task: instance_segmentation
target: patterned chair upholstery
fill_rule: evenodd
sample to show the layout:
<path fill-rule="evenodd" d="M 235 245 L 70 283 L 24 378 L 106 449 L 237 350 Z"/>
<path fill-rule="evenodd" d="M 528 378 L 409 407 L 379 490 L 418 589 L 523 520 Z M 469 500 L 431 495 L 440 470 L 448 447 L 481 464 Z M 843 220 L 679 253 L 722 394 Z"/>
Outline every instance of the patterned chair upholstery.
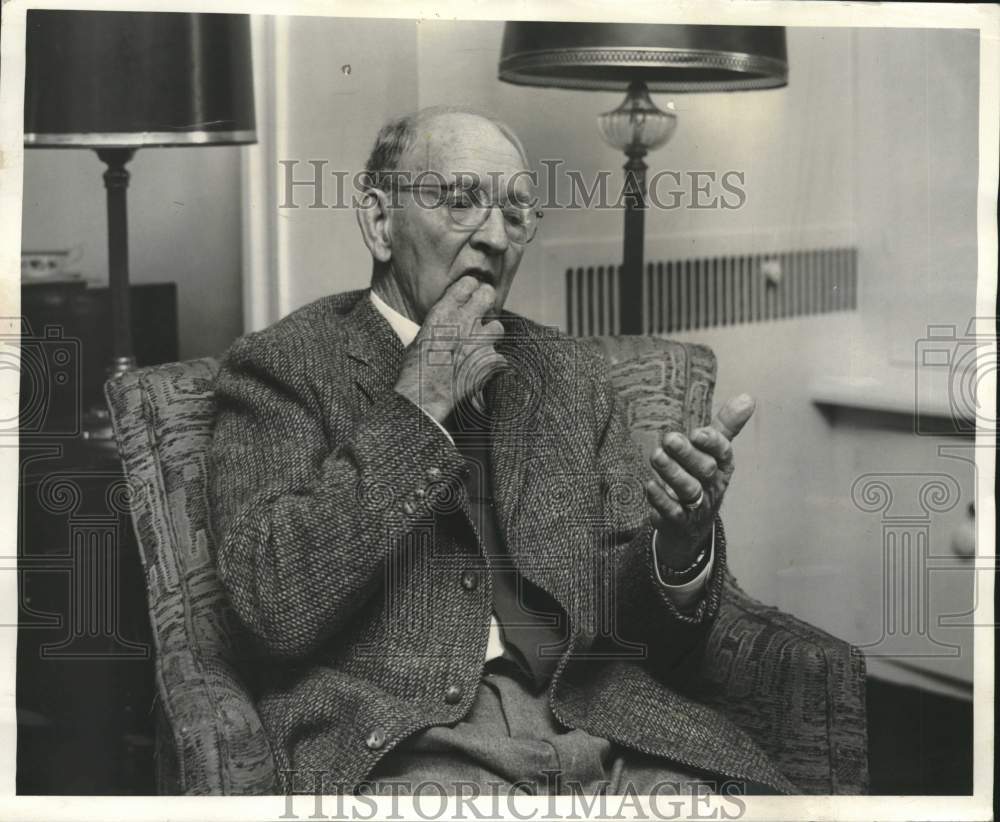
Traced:
<path fill-rule="evenodd" d="M 207 497 L 206 461 L 215 410 L 212 389 L 218 361 L 205 358 L 136 370 L 108 381 L 105 388 L 122 460 L 131 490 L 131 510 L 145 572 L 156 652 L 157 718 L 157 782 L 160 793 L 249 794 L 275 792 L 274 760 L 254 706 L 251 676 L 242 668 L 252 649 L 217 577 Z M 868 779 L 863 657 L 847 643 L 748 597 L 730 575 L 722 608 L 710 635 L 709 648 L 693 692 L 748 732 L 803 794 L 865 793 Z M 709 419 L 715 375 L 715 358 L 710 349 L 650 336 L 587 339 L 605 355 L 638 446 L 649 453 L 662 427 L 688 431 Z"/>

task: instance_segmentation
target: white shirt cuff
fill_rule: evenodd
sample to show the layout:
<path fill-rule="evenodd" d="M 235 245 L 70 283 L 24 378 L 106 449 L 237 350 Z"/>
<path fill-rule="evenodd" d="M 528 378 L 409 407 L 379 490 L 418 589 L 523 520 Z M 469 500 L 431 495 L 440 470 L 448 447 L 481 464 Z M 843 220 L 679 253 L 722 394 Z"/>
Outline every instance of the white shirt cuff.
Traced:
<path fill-rule="evenodd" d="M 656 545 L 657 531 L 654 529 L 653 538 L 654 568 L 657 581 L 662 585 L 667 594 L 678 608 L 684 610 L 694 606 L 700 598 L 705 585 L 711 574 L 714 562 L 714 546 L 715 530 L 713 526 L 712 533 L 712 541 L 709 551 L 708 561 L 702 571 L 695 577 L 687 582 L 679 584 L 671 584 L 664 581 L 659 571 L 659 559 L 656 553 Z"/>

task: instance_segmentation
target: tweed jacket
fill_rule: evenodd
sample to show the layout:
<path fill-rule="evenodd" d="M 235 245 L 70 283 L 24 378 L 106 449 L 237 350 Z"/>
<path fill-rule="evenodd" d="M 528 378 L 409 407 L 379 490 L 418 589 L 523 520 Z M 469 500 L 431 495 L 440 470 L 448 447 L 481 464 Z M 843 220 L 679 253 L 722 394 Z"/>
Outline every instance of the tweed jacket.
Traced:
<path fill-rule="evenodd" d="M 456 723 L 470 710 L 481 677 L 492 607 L 490 565 L 469 513 L 462 475 L 471 468 L 441 429 L 414 404 L 393 390 L 405 349 L 371 302 L 367 289 L 322 298 L 234 344 L 223 360 L 215 386 L 218 411 L 210 458 L 210 501 L 220 577 L 258 649 L 252 663 L 258 707 L 281 772 L 321 771 L 328 785 L 356 786 L 404 738 L 431 725 Z M 641 482 L 646 472 L 617 405 L 603 356 L 578 342 L 505 312 L 505 338 L 498 346 L 512 367 L 488 384 L 487 404 L 492 410 L 492 465 L 498 522 L 508 551 L 520 572 L 561 604 L 569 641 L 548 687 L 550 705 L 558 722 L 713 774 L 794 789 L 748 736 L 685 690 L 720 602 L 726 559 L 725 535 L 717 521 L 714 568 L 696 610 L 680 613 L 654 576 L 651 528 Z"/>

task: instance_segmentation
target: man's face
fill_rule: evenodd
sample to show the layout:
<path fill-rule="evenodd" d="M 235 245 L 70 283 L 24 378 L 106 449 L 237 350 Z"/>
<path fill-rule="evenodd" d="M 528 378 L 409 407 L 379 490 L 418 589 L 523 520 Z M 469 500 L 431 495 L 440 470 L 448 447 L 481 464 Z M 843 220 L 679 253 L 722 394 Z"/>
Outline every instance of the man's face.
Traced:
<path fill-rule="evenodd" d="M 476 228 L 456 226 L 445 206 L 435 207 L 435 191 L 441 183 L 466 185 L 474 178 L 490 203 L 503 203 L 509 198 L 530 201 L 530 180 L 517 148 L 489 121 L 471 114 L 441 114 L 421 127 L 416 141 L 400 162 L 401 169 L 409 179 L 401 182 L 427 186 L 419 191 L 401 191 L 395 198 L 400 207 L 392 209 L 390 236 L 392 274 L 414 320 L 422 324 L 428 312 L 451 284 L 468 273 L 492 284 L 497 294 L 493 312 L 498 311 L 506 300 L 525 247 L 509 241 L 504 225 L 504 216 L 499 208 L 492 208 L 484 223 Z"/>

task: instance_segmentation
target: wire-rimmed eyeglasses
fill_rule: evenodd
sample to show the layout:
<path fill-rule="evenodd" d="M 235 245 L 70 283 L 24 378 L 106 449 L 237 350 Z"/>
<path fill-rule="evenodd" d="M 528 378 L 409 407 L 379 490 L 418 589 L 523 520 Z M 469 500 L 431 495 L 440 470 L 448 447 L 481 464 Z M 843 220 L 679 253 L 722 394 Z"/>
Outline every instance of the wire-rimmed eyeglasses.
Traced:
<path fill-rule="evenodd" d="M 519 245 L 530 243 L 537 231 L 539 220 L 544 216 L 535 203 L 521 204 L 511 202 L 494 202 L 479 188 L 444 187 L 433 184 L 423 184 L 395 185 L 396 190 L 430 192 L 432 196 L 428 198 L 416 198 L 422 207 L 444 208 L 454 226 L 465 231 L 475 231 L 485 223 L 494 206 L 501 208 L 505 231 L 509 240 Z"/>

